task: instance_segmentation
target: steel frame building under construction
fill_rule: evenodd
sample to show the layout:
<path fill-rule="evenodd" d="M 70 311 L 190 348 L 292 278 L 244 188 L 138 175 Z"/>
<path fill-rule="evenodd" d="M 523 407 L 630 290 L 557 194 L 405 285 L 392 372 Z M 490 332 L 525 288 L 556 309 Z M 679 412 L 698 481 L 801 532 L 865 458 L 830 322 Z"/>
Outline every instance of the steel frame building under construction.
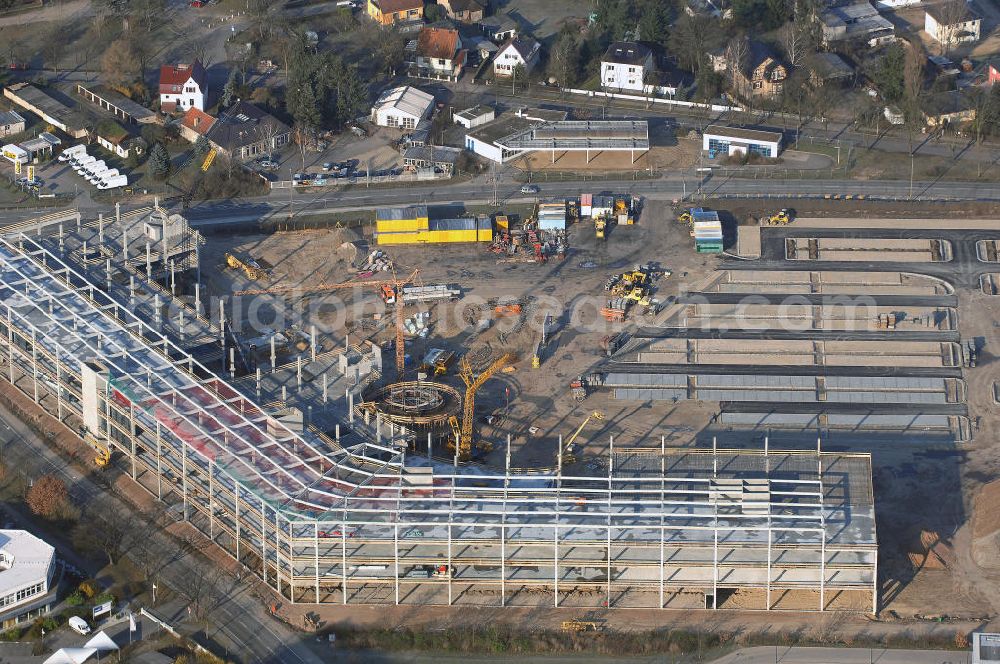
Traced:
<path fill-rule="evenodd" d="M 112 448 L 116 464 L 166 505 L 171 514 L 187 520 L 291 602 L 607 607 L 717 608 L 874 611 L 877 607 L 877 553 L 869 455 L 811 452 L 614 447 L 604 460 L 607 472 L 594 476 L 571 476 L 553 472 L 529 474 L 470 466 L 438 465 L 365 433 L 361 422 L 353 423 L 355 442 L 341 444 L 308 428 L 296 432 L 197 360 L 186 348 L 78 270 L 61 240 L 39 225 L 35 231 L 17 230 L 0 239 L 0 358 L 0 374 L 66 424 L 82 423 L 81 434 Z"/>

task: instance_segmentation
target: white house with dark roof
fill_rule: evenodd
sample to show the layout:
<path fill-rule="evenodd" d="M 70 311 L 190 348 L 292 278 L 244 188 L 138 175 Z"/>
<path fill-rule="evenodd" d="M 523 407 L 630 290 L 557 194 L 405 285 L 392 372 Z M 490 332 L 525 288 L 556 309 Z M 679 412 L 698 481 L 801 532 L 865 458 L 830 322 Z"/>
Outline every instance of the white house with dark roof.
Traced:
<path fill-rule="evenodd" d="M 518 65 L 522 65 L 529 75 L 539 61 L 541 45 L 536 41 L 528 37 L 518 36 L 506 41 L 499 49 L 494 59 L 493 68 L 495 77 L 511 77 Z"/>
<path fill-rule="evenodd" d="M 610 46 L 601 60 L 601 84 L 604 89 L 619 91 L 644 92 L 647 74 L 654 71 L 654 63 L 652 51 L 647 47 L 637 42 L 614 42 Z"/>

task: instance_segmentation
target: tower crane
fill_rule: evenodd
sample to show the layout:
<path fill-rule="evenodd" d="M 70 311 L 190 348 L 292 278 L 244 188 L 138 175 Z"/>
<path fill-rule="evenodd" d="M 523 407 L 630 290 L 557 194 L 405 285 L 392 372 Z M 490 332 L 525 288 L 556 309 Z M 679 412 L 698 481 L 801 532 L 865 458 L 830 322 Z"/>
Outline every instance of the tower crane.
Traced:
<path fill-rule="evenodd" d="M 458 444 L 458 455 L 461 460 L 467 460 L 471 457 L 472 447 L 475 395 L 477 390 L 491 377 L 505 367 L 517 361 L 517 354 L 507 353 L 495 360 L 483 371 L 476 375 L 466 357 L 461 358 L 459 375 L 465 384 L 466 388 L 463 404 L 463 414 L 460 426 L 457 418 L 453 416 L 448 420 Z"/>
<path fill-rule="evenodd" d="M 588 415 L 572 435 L 565 442 L 563 447 L 562 462 L 563 466 L 572 464 L 576 461 L 575 456 L 572 452 L 572 446 L 574 442 L 588 423 L 592 420 L 603 420 L 604 416 L 602 412 L 596 410 Z"/>

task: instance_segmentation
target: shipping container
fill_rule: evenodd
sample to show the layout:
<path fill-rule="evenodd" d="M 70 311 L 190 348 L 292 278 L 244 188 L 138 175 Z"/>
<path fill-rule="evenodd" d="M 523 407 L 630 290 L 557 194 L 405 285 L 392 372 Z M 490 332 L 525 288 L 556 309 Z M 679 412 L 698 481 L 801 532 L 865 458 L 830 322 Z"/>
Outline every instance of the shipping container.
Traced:
<path fill-rule="evenodd" d="M 380 233 L 413 232 L 428 230 L 428 219 L 408 219 L 406 220 L 376 220 L 376 231 Z"/>

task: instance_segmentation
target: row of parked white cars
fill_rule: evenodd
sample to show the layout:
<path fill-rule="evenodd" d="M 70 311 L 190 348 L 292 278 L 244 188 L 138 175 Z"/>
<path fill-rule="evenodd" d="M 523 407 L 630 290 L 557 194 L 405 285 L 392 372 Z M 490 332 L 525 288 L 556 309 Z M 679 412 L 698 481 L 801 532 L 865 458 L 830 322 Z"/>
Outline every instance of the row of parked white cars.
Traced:
<path fill-rule="evenodd" d="M 82 177 L 99 189 L 111 189 L 128 185 L 128 179 L 126 175 L 120 173 L 118 169 L 109 167 L 105 161 L 87 153 L 86 146 L 81 144 L 66 149 L 58 157 L 59 162 L 66 162 Z"/>

